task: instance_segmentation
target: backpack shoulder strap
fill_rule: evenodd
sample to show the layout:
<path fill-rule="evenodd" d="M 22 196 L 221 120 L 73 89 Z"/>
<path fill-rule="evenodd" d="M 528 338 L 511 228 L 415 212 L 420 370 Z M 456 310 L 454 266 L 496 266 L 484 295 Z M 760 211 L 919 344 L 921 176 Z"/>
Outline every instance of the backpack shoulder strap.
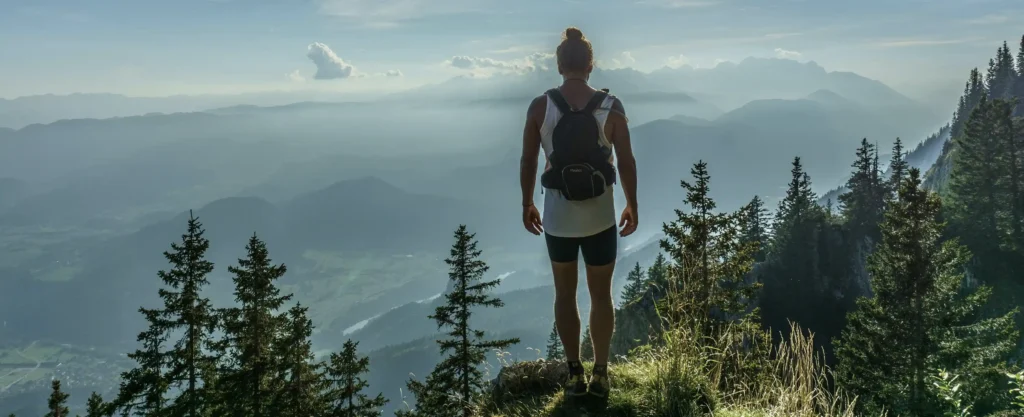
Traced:
<path fill-rule="evenodd" d="M 558 88 L 552 88 L 545 93 L 551 100 L 561 112 L 563 114 L 567 114 L 573 111 L 561 93 Z"/>
<path fill-rule="evenodd" d="M 591 114 L 600 107 L 600 106 L 608 96 L 610 94 L 605 90 L 597 90 L 594 94 L 586 106 L 584 112 L 588 114 Z"/>

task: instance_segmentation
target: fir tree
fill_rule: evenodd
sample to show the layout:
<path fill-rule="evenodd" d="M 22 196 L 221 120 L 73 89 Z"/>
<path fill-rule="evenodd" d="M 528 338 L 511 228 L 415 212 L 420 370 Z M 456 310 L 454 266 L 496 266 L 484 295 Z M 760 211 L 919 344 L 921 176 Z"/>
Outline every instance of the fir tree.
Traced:
<path fill-rule="evenodd" d="M 746 284 L 745 279 L 752 266 L 755 249 L 754 243 L 740 245 L 741 232 L 738 219 L 743 217 L 743 213 L 721 213 L 716 211 L 716 203 L 710 196 L 710 176 L 705 162 L 700 161 L 690 170 L 695 182 L 680 181 L 686 192 L 685 204 L 689 206 L 687 211 L 676 210 L 677 220 L 662 226 L 666 237 L 661 243 L 662 249 L 674 259 L 668 271 L 673 292 L 682 297 L 671 303 L 679 318 L 684 316 L 713 321 L 729 321 L 744 313 L 748 302 L 753 299 L 760 283 Z"/>
<path fill-rule="evenodd" d="M 636 263 L 634 268 L 629 272 L 626 278 L 627 282 L 623 290 L 621 305 L 624 305 L 641 297 L 646 291 L 646 286 L 647 282 L 643 271 L 638 263 Z"/>
<path fill-rule="evenodd" d="M 951 200 L 949 208 L 951 219 L 959 235 L 975 255 L 986 261 L 998 256 L 998 246 L 1003 240 L 999 231 L 1001 200 L 1000 179 L 1006 176 L 1002 165 L 994 162 L 1003 158 L 999 137 L 996 104 L 983 98 L 967 123 L 964 134 L 959 138 L 955 139 L 958 151 L 954 156 L 949 188 Z"/>
<path fill-rule="evenodd" d="M 998 99 L 1009 98 L 1011 95 L 1015 76 L 1017 71 L 1014 65 L 1014 60 L 1009 47 L 1005 41 L 1002 46 L 998 49 L 995 59 L 990 60 L 990 65 L 986 81 L 986 85 L 991 99 Z"/>
<path fill-rule="evenodd" d="M 590 325 L 588 324 L 585 329 L 582 335 L 582 339 L 580 353 L 580 360 L 583 361 L 594 358 L 594 352 L 592 340 L 591 336 Z"/>
<path fill-rule="evenodd" d="M 374 417 L 380 415 L 380 410 L 389 401 L 380 394 L 372 398 L 361 392 L 369 386 L 361 376 L 369 372 L 369 358 L 358 356 L 357 349 L 358 343 L 348 339 L 340 353 L 332 353 L 325 373 L 328 379 L 329 386 L 325 395 L 328 405 L 327 417 Z"/>
<path fill-rule="evenodd" d="M 86 417 L 105 417 L 111 414 L 107 408 L 107 404 L 105 404 L 101 396 L 97 393 L 93 392 L 87 401 L 86 408 L 87 406 L 87 412 Z"/>
<path fill-rule="evenodd" d="M 967 122 L 974 110 L 979 104 L 983 98 L 987 97 L 988 92 L 979 70 L 975 67 L 971 72 L 968 80 L 965 86 L 964 94 L 956 112 L 954 115 L 954 120 L 951 129 L 951 137 L 955 139 L 960 137 L 964 132 Z"/>
<path fill-rule="evenodd" d="M 656 300 L 661 298 L 668 284 L 668 263 L 663 253 L 659 252 L 653 264 L 647 269 L 647 291 L 651 299 Z"/>
<path fill-rule="evenodd" d="M 824 210 L 816 203 L 817 197 L 811 188 L 810 178 L 803 169 L 800 158 L 795 158 L 792 165 L 791 179 L 785 196 L 779 204 L 773 228 L 772 248 L 767 266 L 761 276 L 764 287 L 760 305 L 765 324 L 769 327 L 785 333 L 791 320 L 807 328 L 815 329 L 816 341 L 820 342 L 827 351 L 830 338 L 829 329 L 841 329 L 846 312 L 844 304 L 832 294 L 849 294 L 848 266 L 841 263 L 828 263 L 832 257 L 826 244 L 834 244 L 828 237 L 835 234 L 825 222 Z"/>
<path fill-rule="evenodd" d="M 767 249 L 770 238 L 768 230 L 770 219 L 769 211 L 765 206 L 763 201 L 759 196 L 755 196 L 749 203 L 741 208 L 739 219 L 742 230 L 740 237 L 740 241 L 741 245 L 753 245 L 755 249 L 753 256 L 755 262 L 762 262 L 766 259 L 767 253 Z"/>
<path fill-rule="evenodd" d="M 925 376 L 934 368 L 957 369 L 959 374 L 972 376 L 964 389 L 976 398 L 991 391 L 997 366 L 1005 361 L 1015 345 L 1017 336 L 1013 321 L 1013 313 L 997 318 L 972 322 L 991 291 L 983 287 L 965 295 L 964 272 L 969 253 L 955 241 L 942 241 L 942 225 L 938 221 L 940 205 L 937 197 L 921 187 L 919 169 L 910 170 L 884 219 L 882 243 L 869 258 L 869 268 L 874 297 L 858 299 L 858 309 L 849 316 L 849 324 L 837 343 L 836 352 L 839 362 L 837 381 L 849 392 L 857 396 L 864 415 L 876 414 L 884 407 L 894 414 L 924 416 L 939 415 L 933 394 L 928 393 Z"/>
<path fill-rule="evenodd" d="M 51 383 L 52 390 L 48 400 L 48 411 L 45 415 L 45 417 L 69 417 L 69 409 L 67 406 L 67 402 L 69 395 L 61 391 L 61 384 L 60 380 L 53 380 Z"/>
<path fill-rule="evenodd" d="M 163 350 L 163 344 L 167 341 L 168 337 L 166 330 L 168 324 L 163 322 L 161 311 L 139 308 L 149 325 L 147 329 L 139 333 L 137 340 L 143 346 L 126 356 L 136 362 L 137 366 L 121 374 L 121 382 L 118 394 L 111 404 L 111 409 L 123 412 L 121 414 L 148 417 L 163 416 L 166 411 L 166 394 L 168 390 L 168 383 L 164 376 L 166 359 Z"/>
<path fill-rule="evenodd" d="M 879 179 L 877 164 L 878 153 L 874 145 L 863 139 L 860 146 L 857 150 L 856 159 L 852 166 L 854 170 L 846 184 L 847 192 L 839 196 L 840 209 L 847 225 L 857 240 L 869 238 L 871 242 L 877 242 L 879 238 L 878 224 L 880 223 L 883 209 L 885 194 L 883 190 L 883 185 Z"/>
<path fill-rule="evenodd" d="M 287 312 L 287 323 L 280 333 L 275 348 L 275 359 L 280 360 L 277 379 L 283 383 L 275 402 L 273 415 L 283 417 L 303 417 L 319 415 L 324 408 L 321 402 L 321 394 L 324 388 L 324 381 L 318 371 L 310 339 L 313 331 L 312 321 L 307 318 L 307 308 L 298 303 Z"/>
<path fill-rule="evenodd" d="M 475 307 L 501 307 L 504 303 L 499 299 L 491 296 L 486 293 L 499 284 L 499 280 L 483 281 L 484 274 L 488 271 L 488 266 L 479 258 L 482 252 L 478 249 L 474 234 L 468 233 L 465 225 L 461 225 L 454 234 L 455 241 L 446 262 L 449 267 L 449 277 L 454 285 L 452 291 L 445 295 L 446 303 L 437 307 L 435 313 L 429 317 L 435 320 L 439 329 L 447 329 L 446 338 L 438 340 L 442 355 L 448 354 L 435 368 L 428 380 L 428 384 L 419 386 L 417 413 L 434 417 L 460 416 L 470 417 L 484 385 L 483 374 L 479 367 L 485 360 L 486 351 L 492 349 L 503 349 L 519 342 L 519 339 L 485 340 L 485 332 L 470 328 L 469 320 Z M 416 393 L 416 384 L 410 384 L 410 389 Z M 425 404 L 419 395 L 430 400 Z M 434 392 L 423 392 L 424 388 Z"/>
<path fill-rule="evenodd" d="M 1017 60 L 1017 72 L 1019 76 L 1024 77 L 1024 36 L 1022 36 L 1020 44 L 1018 51 Z"/>
<path fill-rule="evenodd" d="M 909 166 L 906 160 L 906 154 L 902 145 L 900 138 L 897 138 L 893 146 L 891 159 L 888 170 L 889 176 L 887 184 L 888 191 L 888 198 L 893 199 L 897 195 L 899 186 L 908 173 Z"/>
<path fill-rule="evenodd" d="M 268 417 L 272 415 L 271 406 L 280 387 L 280 381 L 275 377 L 281 361 L 275 355 L 274 344 L 279 333 L 286 324 L 286 318 L 276 313 L 292 295 L 282 296 L 275 283 L 288 269 L 283 265 L 273 265 L 265 244 L 254 234 L 247 244 L 247 257 L 238 261 L 238 266 L 229 267 L 235 286 L 235 299 L 241 306 L 224 311 L 225 329 L 225 341 L 229 351 L 229 367 L 219 381 L 223 395 L 230 399 L 226 415 L 237 417 Z"/>
<path fill-rule="evenodd" d="M 206 401 L 201 384 L 201 370 L 215 363 L 215 358 L 206 350 L 213 342 L 211 335 L 217 326 L 216 314 L 209 300 L 201 295 L 202 290 L 208 283 L 206 276 L 214 270 L 214 265 L 205 259 L 205 253 L 209 247 L 209 241 L 203 237 L 205 231 L 197 218 L 190 213 L 187 230 L 180 243 L 172 243 L 172 250 L 163 254 L 172 266 L 170 270 L 157 273 L 166 286 L 158 291 L 165 305 L 161 313 L 168 333 L 181 332 L 182 336 L 166 354 L 168 369 L 165 376 L 170 388 L 180 393 L 170 406 L 170 417 L 199 417 L 205 414 L 204 407 Z"/>
<path fill-rule="evenodd" d="M 993 162 L 1001 167 L 1003 175 L 998 184 L 1003 195 L 1003 201 L 1004 211 L 1008 212 L 1001 216 L 1004 221 L 1010 223 L 1005 226 L 1004 236 L 1009 236 L 1004 243 L 1005 248 L 1018 254 L 1024 249 L 1024 119 L 1015 121 L 1013 117 L 1014 103 L 1006 100 L 998 100 L 992 104 L 993 131 L 995 138 L 999 143 L 998 159 Z"/>
<path fill-rule="evenodd" d="M 565 359 L 564 349 L 557 330 L 557 326 L 554 322 L 552 325 L 552 329 L 547 342 L 546 359 L 550 361 L 561 361 Z"/>

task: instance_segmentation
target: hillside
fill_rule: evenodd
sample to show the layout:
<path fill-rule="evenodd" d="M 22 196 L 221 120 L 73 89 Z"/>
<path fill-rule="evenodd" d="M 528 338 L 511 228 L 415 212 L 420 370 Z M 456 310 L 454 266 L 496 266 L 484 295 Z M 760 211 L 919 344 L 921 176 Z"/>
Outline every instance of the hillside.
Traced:
<path fill-rule="evenodd" d="M 317 319 L 331 322 L 348 310 L 355 314 L 370 306 L 380 312 L 389 308 L 372 302 L 393 292 L 393 302 L 400 304 L 418 299 L 418 295 L 435 288 L 443 282 L 442 264 L 427 254 L 437 251 L 437 242 L 446 241 L 460 220 L 471 219 L 476 211 L 471 206 L 447 198 L 407 193 L 377 179 L 367 178 L 342 182 L 279 205 L 254 197 L 236 197 L 217 200 L 194 212 L 207 225 L 207 235 L 214 243 L 208 255 L 220 268 L 211 288 L 217 300 L 229 301 L 230 285 L 223 268 L 242 256 L 245 240 L 255 232 L 269 242 L 276 259 L 292 266 L 289 283 L 301 284 L 296 290 L 314 306 Z M 11 317 L 14 312 L 31 312 L 32 321 L 9 320 L 8 327 L 27 339 L 58 338 L 93 343 L 114 341 L 131 342 L 139 324 L 138 318 L 120 313 L 155 301 L 156 272 L 167 264 L 161 255 L 178 238 L 188 216 L 186 212 L 126 235 L 74 250 L 71 260 L 75 266 L 66 270 L 70 275 L 69 282 L 39 282 L 30 275 L 18 280 L 5 279 L 0 282 L 21 289 L 0 292 L 0 315 Z M 364 303 L 332 301 L 318 286 L 346 276 L 345 268 L 358 270 L 359 264 L 334 266 L 326 262 L 337 256 L 355 256 L 378 253 L 377 258 L 415 254 L 419 255 L 396 265 L 408 263 L 394 280 L 385 280 L 385 275 L 365 278 L 349 283 L 370 292 L 351 294 Z M 69 320 L 59 311 L 54 311 L 46 306 L 56 302 L 81 313 Z M 418 232 L 395 240 L 400 230 Z M 370 262 L 361 268 L 386 268 L 387 263 L 377 266 Z M 338 322 L 337 326 L 346 327 L 359 319 L 351 316 L 352 322 Z M 359 195 L 360 204 L 350 204 L 354 195 Z M 333 284 L 331 291 L 345 290 Z M 433 267 L 422 268 L 424 262 Z"/>

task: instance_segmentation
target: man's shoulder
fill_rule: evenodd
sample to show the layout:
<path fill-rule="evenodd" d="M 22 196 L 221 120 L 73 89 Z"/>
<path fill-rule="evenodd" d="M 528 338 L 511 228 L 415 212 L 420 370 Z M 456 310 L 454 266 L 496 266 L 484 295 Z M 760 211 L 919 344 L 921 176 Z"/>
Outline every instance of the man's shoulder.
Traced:
<path fill-rule="evenodd" d="M 531 115 L 542 115 L 546 111 L 547 97 L 545 93 L 533 98 L 529 106 L 528 113 Z"/>

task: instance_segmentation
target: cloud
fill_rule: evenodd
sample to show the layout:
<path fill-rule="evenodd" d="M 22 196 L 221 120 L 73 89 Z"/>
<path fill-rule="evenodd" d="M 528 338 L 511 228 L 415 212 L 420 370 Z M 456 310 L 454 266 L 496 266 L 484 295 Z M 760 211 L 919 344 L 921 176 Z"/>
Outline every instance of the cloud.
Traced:
<path fill-rule="evenodd" d="M 690 64 L 690 59 L 684 55 L 680 54 L 681 55 L 671 56 L 666 59 L 666 65 L 671 68 L 679 68 Z"/>
<path fill-rule="evenodd" d="M 316 0 L 319 6 L 319 13 L 362 23 L 367 27 L 378 28 L 389 28 L 398 26 L 400 22 L 425 17 L 477 11 L 477 12 L 491 9 L 481 2 L 473 0 Z"/>
<path fill-rule="evenodd" d="M 970 19 L 965 22 L 971 25 L 992 25 L 1005 23 L 1010 21 L 1011 17 L 1005 14 L 999 15 L 993 14 Z"/>
<path fill-rule="evenodd" d="M 305 77 L 301 75 L 300 71 L 297 69 L 287 74 L 286 74 L 289 79 L 294 82 L 304 82 L 306 81 Z"/>
<path fill-rule="evenodd" d="M 387 77 L 402 77 L 404 74 L 399 70 L 389 70 L 383 74 Z"/>
<path fill-rule="evenodd" d="M 353 75 L 355 68 L 351 65 L 345 62 L 339 57 L 326 45 L 320 42 L 316 42 L 308 46 L 307 57 L 317 66 L 317 71 L 313 78 L 319 80 L 324 80 L 348 78 Z"/>
<path fill-rule="evenodd" d="M 907 47 L 930 46 L 939 46 L 946 45 L 961 44 L 976 40 L 980 40 L 980 38 L 965 38 L 961 39 L 898 39 L 882 41 L 879 41 L 872 44 L 874 46 L 884 48 L 900 48 Z"/>
<path fill-rule="evenodd" d="M 789 59 L 793 60 L 800 59 L 802 56 L 801 52 L 786 50 L 782 48 L 776 48 L 775 51 L 776 57 L 782 59 Z"/>
<path fill-rule="evenodd" d="M 618 57 L 610 60 L 610 66 L 607 66 L 607 68 L 623 68 L 628 67 L 636 63 L 636 59 L 632 55 L 630 51 L 623 51 Z M 605 67 L 599 62 L 597 66 L 600 67 Z"/>
<path fill-rule="evenodd" d="M 694 8 L 716 6 L 722 2 L 719 0 L 638 0 L 637 4 L 649 5 L 658 7 L 671 8 Z"/>
<path fill-rule="evenodd" d="M 462 70 L 484 70 L 484 72 L 521 73 L 526 73 L 541 70 L 548 70 L 555 67 L 555 59 L 554 54 L 534 53 L 521 59 L 509 60 L 499 60 L 483 57 L 461 56 L 454 56 L 449 60 L 445 62 L 450 67 Z"/>

